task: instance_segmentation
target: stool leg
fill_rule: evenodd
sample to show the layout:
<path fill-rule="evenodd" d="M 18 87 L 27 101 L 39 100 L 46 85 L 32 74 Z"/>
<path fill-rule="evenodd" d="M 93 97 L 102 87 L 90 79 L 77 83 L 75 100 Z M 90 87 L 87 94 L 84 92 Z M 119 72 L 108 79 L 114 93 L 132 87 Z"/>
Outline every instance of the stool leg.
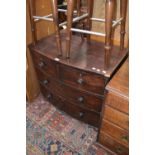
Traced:
<path fill-rule="evenodd" d="M 124 49 L 124 45 L 125 33 L 125 27 L 126 19 L 127 5 L 127 0 L 120 0 L 120 15 L 123 19 L 121 23 L 120 38 L 120 49 L 123 50 Z"/>
<path fill-rule="evenodd" d="M 105 64 L 107 68 L 108 67 L 109 61 L 110 53 L 112 46 L 111 48 L 112 44 L 111 46 L 112 28 L 112 23 L 114 12 L 115 0 L 106 0 L 105 9 L 105 34 L 106 32 L 105 41 L 105 58 L 104 56 L 105 60 Z"/>
<path fill-rule="evenodd" d="M 36 15 L 36 5 L 35 7 L 36 1 L 34 0 L 28 0 L 28 4 L 30 17 L 31 28 L 32 34 L 32 38 L 33 44 L 35 44 L 37 40 L 36 28 L 36 24 L 33 18 L 34 15 Z"/>
<path fill-rule="evenodd" d="M 81 14 L 81 0 L 76 0 L 77 5 L 76 3 L 77 12 L 77 16 L 80 16 Z M 83 24 L 80 20 L 79 23 L 80 27 L 82 25 L 83 27 Z M 83 41 L 83 34 L 81 32 L 81 37 Z"/>
<path fill-rule="evenodd" d="M 51 3 L 53 15 L 53 19 L 56 35 L 56 39 L 58 51 L 58 55 L 61 56 L 62 56 L 62 52 L 61 39 L 59 28 L 58 13 L 57 0 L 51 0 Z"/>
<path fill-rule="evenodd" d="M 88 14 L 87 23 L 87 27 L 86 25 L 87 30 L 91 30 L 92 26 L 92 20 L 89 18 L 92 18 L 93 13 L 94 1 L 95 0 L 87 0 L 87 10 Z M 87 40 L 90 41 L 90 35 L 87 35 Z"/>
<path fill-rule="evenodd" d="M 74 8 L 75 0 L 67 0 L 67 30 L 66 34 L 67 32 L 66 37 L 66 58 L 69 58 L 70 56 L 71 41 L 71 33 L 72 35 L 71 29 L 72 25 L 73 13 Z"/>
<path fill-rule="evenodd" d="M 81 0 L 77 0 L 77 15 L 80 16 L 81 14 Z"/>

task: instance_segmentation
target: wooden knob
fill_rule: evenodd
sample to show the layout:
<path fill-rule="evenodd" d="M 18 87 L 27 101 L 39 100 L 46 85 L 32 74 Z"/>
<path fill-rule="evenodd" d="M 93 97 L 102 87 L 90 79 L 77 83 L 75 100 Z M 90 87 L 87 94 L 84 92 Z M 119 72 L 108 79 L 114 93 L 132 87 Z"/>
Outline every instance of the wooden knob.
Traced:
<path fill-rule="evenodd" d="M 42 61 L 38 64 L 40 68 L 41 68 L 46 64 Z"/>
<path fill-rule="evenodd" d="M 82 112 L 79 113 L 80 118 L 82 118 L 84 115 L 84 113 Z"/>
<path fill-rule="evenodd" d="M 47 98 L 49 101 L 52 97 L 52 95 L 50 94 L 49 95 L 48 93 Z"/>
<path fill-rule="evenodd" d="M 83 102 L 84 100 L 84 99 L 81 95 L 78 99 L 79 102 Z"/>
<path fill-rule="evenodd" d="M 119 147 L 116 148 L 117 153 L 122 153 L 123 152 L 123 148 L 119 146 Z"/>
<path fill-rule="evenodd" d="M 124 135 L 123 137 L 122 135 L 122 140 L 124 140 L 128 142 L 129 140 L 129 139 L 128 135 Z"/>
<path fill-rule="evenodd" d="M 77 83 L 82 84 L 83 84 L 84 80 L 81 78 L 80 77 L 77 81 Z"/>
<path fill-rule="evenodd" d="M 48 80 L 44 80 L 43 83 L 45 85 L 47 85 L 49 83 Z"/>

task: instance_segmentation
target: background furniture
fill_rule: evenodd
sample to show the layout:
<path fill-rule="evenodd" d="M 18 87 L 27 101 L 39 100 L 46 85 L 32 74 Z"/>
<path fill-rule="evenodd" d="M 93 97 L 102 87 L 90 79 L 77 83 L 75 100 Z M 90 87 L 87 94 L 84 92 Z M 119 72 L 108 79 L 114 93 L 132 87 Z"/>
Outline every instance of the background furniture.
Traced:
<path fill-rule="evenodd" d="M 128 155 L 129 153 L 128 147 L 129 143 L 129 134 L 128 136 L 129 128 L 129 78 L 129 68 L 128 60 L 125 61 L 127 62 L 125 62 L 107 85 L 105 89 L 105 102 L 104 100 L 105 107 L 103 107 L 102 112 L 102 120 L 101 127 L 99 133 L 99 142 L 111 150 L 119 154 L 120 155 Z"/>
<path fill-rule="evenodd" d="M 31 55 L 28 47 L 26 46 L 27 47 L 26 50 L 26 96 L 29 103 L 30 103 L 37 97 L 40 92 L 40 89 L 36 75 L 33 63 Z M 26 27 L 26 41 L 27 45 L 31 43 L 32 43 L 31 27 L 30 22 L 30 18 L 28 8 L 27 2 L 26 4 L 26 20 L 27 18 Z"/>
<path fill-rule="evenodd" d="M 55 33 L 56 40 L 57 44 L 57 48 L 58 54 L 60 57 L 62 54 L 61 42 L 60 33 L 59 23 L 58 14 L 58 5 L 57 0 L 51 0 L 51 2 L 52 14 L 47 15 L 42 17 L 41 16 L 37 16 L 36 13 L 36 0 L 28 0 L 29 9 L 30 13 L 31 26 L 32 34 L 33 43 L 35 44 L 37 40 L 36 27 L 36 23 L 41 20 L 49 21 L 54 23 Z M 48 18 L 51 17 L 53 18 Z"/>
<path fill-rule="evenodd" d="M 68 3 L 67 12 L 67 26 L 66 51 L 66 58 L 70 58 L 70 53 L 71 41 L 72 31 L 74 32 L 85 33 L 89 35 L 87 37 L 89 41 L 90 39 L 90 34 L 100 36 L 105 36 L 105 47 L 104 45 L 105 54 L 104 59 L 108 66 L 108 63 L 109 57 L 112 47 L 112 37 L 114 30 L 114 28 L 118 25 L 120 25 L 121 28 L 120 33 L 120 49 L 121 51 L 124 47 L 125 28 L 126 15 L 127 9 L 127 0 L 120 0 L 120 18 L 116 20 L 114 20 L 114 15 L 116 8 L 117 5 L 116 0 L 106 0 L 105 3 L 105 19 L 93 18 L 93 16 L 94 0 L 87 0 L 87 7 L 86 12 L 83 16 L 85 15 L 85 17 L 80 20 L 82 20 L 87 19 L 86 28 L 86 30 L 76 29 L 72 27 L 73 15 L 74 8 L 75 4 L 75 1 L 73 0 L 68 0 L 67 3 Z M 94 20 L 100 22 L 104 22 L 105 24 L 105 33 L 93 32 L 91 31 L 92 27 L 92 20 Z M 80 6 L 81 1 L 80 0 L 78 1 L 79 5 L 78 9 Z"/>

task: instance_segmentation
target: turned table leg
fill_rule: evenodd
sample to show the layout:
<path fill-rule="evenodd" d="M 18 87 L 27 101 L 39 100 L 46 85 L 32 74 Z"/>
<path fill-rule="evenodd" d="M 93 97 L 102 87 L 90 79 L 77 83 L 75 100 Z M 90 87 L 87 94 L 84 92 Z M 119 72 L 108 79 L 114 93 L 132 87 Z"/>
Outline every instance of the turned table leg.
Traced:
<path fill-rule="evenodd" d="M 105 64 L 106 68 L 108 67 L 110 55 L 110 52 L 112 48 L 112 42 L 111 44 L 112 36 L 112 22 L 114 13 L 115 5 L 115 0 L 106 0 L 105 9 L 105 34 L 106 32 L 105 41 L 105 55 L 104 60 L 105 58 Z"/>
<path fill-rule="evenodd" d="M 123 17 L 122 23 L 121 21 L 121 26 L 120 30 L 121 28 L 120 33 L 120 49 L 123 50 L 124 49 L 124 45 L 125 33 L 125 28 L 126 18 L 127 4 L 127 0 L 120 0 L 120 15 L 122 19 Z"/>
<path fill-rule="evenodd" d="M 55 26 L 56 39 L 58 51 L 58 55 L 61 56 L 62 54 L 61 38 L 60 33 L 59 26 L 58 13 L 57 0 L 51 0 L 51 4 L 53 16 L 54 28 Z"/>
<path fill-rule="evenodd" d="M 33 18 L 34 15 L 36 15 L 36 6 L 35 5 L 36 1 L 34 0 L 28 0 L 28 4 L 30 17 L 31 25 L 32 36 L 32 40 L 33 44 L 35 44 L 37 40 L 36 28 L 36 24 Z"/>
<path fill-rule="evenodd" d="M 67 0 L 67 6 L 68 4 L 67 11 L 67 25 L 66 40 L 66 58 L 69 58 L 70 56 L 71 41 L 71 33 L 72 35 L 71 29 L 72 25 L 73 13 L 74 8 L 75 0 Z"/>

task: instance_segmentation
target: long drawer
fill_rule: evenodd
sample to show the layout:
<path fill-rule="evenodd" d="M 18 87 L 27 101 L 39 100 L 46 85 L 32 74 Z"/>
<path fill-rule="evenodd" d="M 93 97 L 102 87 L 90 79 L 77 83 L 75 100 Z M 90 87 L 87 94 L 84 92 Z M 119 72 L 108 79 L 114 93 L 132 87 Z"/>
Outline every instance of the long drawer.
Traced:
<path fill-rule="evenodd" d="M 105 119 L 123 128 L 127 130 L 128 130 L 129 126 L 129 120 L 128 115 L 125 114 L 110 107 L 106 105 L 105 106 L 104 115 L 104 119 Z"/>
<path fill-rule="evenodd" d="M 112 123 L 108 122 L 110 121 L 103 120 L 101 127 L 101 132 L 105 132 L 106 133 L 112 137 L 113 137 L 123 145 L 126 145 L 124 146 L 128 147 L 129 141 L 129 135 L 128 131 L 121 128 L 117 126 Z"/>
<path fill-rule="evenodd" d="M 87 92 L 83 92 L 81 91 L 66 85 L 60 82 L 53 79 L 38 69 L 36 70 L 37 72 L 40 83 L 49 89 L 50 89 L 51 92 L 55 94 L 59 94 L 59 95 L 64 97 L 64 98 L 70 102 L 78 105 L 82 107 L 88 108 L 89 110 L 93 110 L 97 112 L 100 112 L 102 107 L 103 98 L 101 97 L 96 96 L 88 93 Z"/>
<path fill-rule="evenodd" d="M 108 148 L 113 151 L 119 155 L 128 155 L 129 153 L 129 149 L 123 145 L 121 144 L 117 141 L 115 141 L 117 140 L 113 138 L 107 134 L 103 132 L 101 132 L 101 134 L 99 138 L 99 142 L 104 146 Z"/>
<path fill-rule="evenodd" d="M 57 62 L 55 62 L 52 60 L 42 55 L 37 52 L 31 52 L 32 54 L 33 60 L 35 67 L 40 69 L 41 70 L 45 72 L 53 77 L 56 77 L 54 78 L 58 77 L 57 64 L 58 66 Z"/>
<path fill-rule="evenodd" d="M 97 113 L 86 109 L 78 106 L 69 102 L 64 98 L 63 97 L 56 94 L 51 93 L 48 89 L 41 85 L 41 90 L 43 94 L 50 102 L 61 110 L 62 110 L 74 117 L 84 122 L 98 127 L 99 125 L 100 115 Z"/>
<path fill-rule="evenodd" d="M 67 101 L 65 101 L 65 106 L 61 109 L 64 111 L 74 117 L 77 118 L 77 119 L 89 124 L 90 124 L 97 127 L 99 126 L 100 115 L 99 114 L 88 110 L 83 108 L 70 103 Z"/>
<path fill-rule="evenodd" d="M 79 89 L 81 89 L 93 92 L 99 94 L 103 95 L 104 91 L 105 84 L 105 80 L 104 77 L 97 74 L 92 73 L 83 71 L 72 67 L 68 67 L 67 65 L 60 65 L 60 68 L 61 78 L 64 82 L 69 84 Z"/>
<path fill-rule="evenodd" d="M 78 105 L 82 107 L 88 108 L 89 110 L 93 110 L 97 112 L 100 112 L 102 108 L 102 105 L 103 99 L 99 97 L 92 95 L 88 93 L 86 93 L 76 89 L 62 84 L 61 87 L 62 91 L 62 95 L 66 98 L 66 100 L 70 101 L 70 102 Z"/>

